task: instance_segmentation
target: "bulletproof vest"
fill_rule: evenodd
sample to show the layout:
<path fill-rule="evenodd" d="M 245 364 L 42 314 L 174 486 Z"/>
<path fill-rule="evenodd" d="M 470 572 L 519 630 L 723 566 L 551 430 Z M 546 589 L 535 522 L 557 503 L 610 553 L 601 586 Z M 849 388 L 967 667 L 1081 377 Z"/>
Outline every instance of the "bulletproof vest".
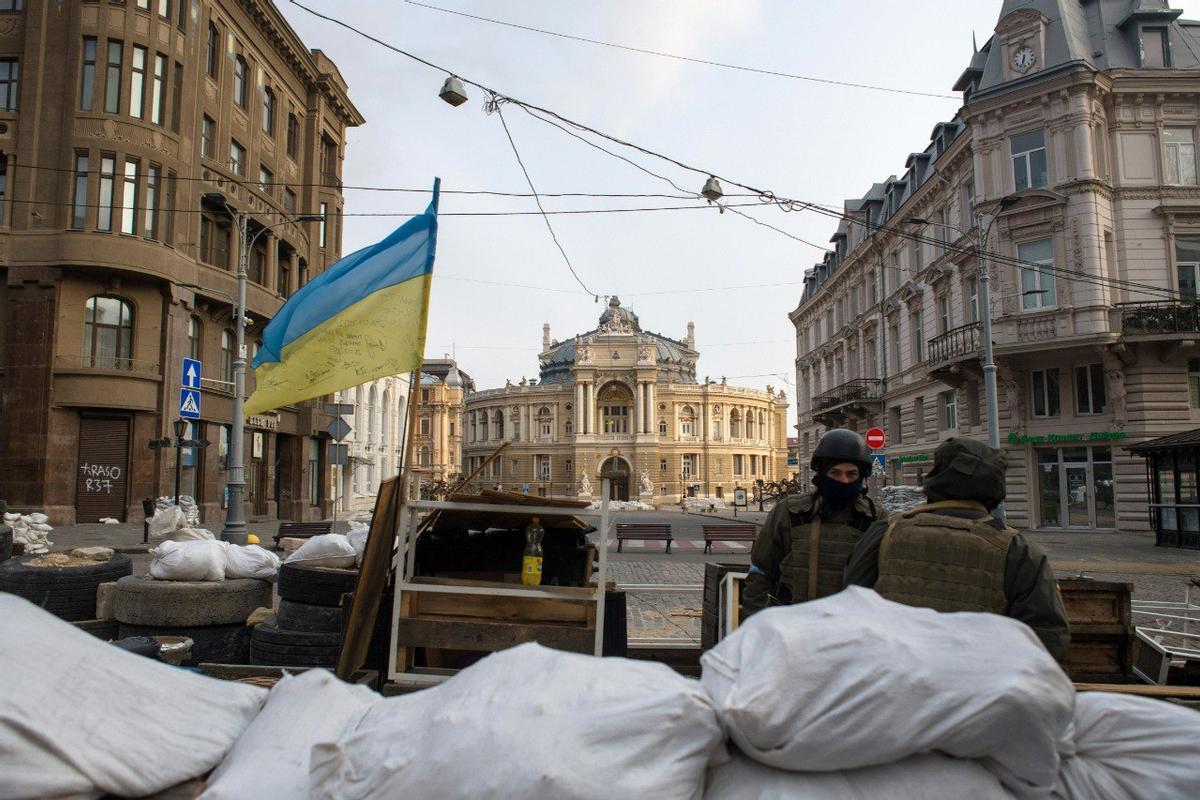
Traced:
<path fill-rule="evenodd" d="M 882 540 L 879 553 L 879 574 L 875 589 L 882 597 L 908 605 L 931 608 L 941 612 L 965 611 L 1007 613 L 1008 603 L 1004 590 L 1005 570 L 1009 545 L 1016 531 L 1010 528 L 996 529 L 983 505 L 970 501 L 950 500 L 919 506 L 895 516 Z M 983 511 L 981 519 L 967 519 L 936 513 L 946 507 Z"/>
<path fill-rule="evenodd" d="M 844 569 L 864 531 L 877 516 L 874 506 L 865 498 L 858 499 L 852 505 L 834 512 L 826 519 L 821 518 L 822 499 L 815 494 L 788 497 L 790 517 L 790 549 L 780 564 L 779 599 L 783 602 L 797 603 L 837 593 L 844 588 Z"/>

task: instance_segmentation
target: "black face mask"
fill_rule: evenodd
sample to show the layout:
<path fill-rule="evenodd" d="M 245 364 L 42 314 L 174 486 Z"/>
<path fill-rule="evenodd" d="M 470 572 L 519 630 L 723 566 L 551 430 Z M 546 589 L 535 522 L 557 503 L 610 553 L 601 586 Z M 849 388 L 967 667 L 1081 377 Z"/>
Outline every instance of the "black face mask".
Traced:
<path fill-rule="evenodd" d="M 829 505 L 838 508 L 846 506 L 852 503 L 862 495 L 862 481 L 858 480 L 848 484 L 836 480 L 826 475 L 818 475 L 814 481 L 820 495 Z"/>

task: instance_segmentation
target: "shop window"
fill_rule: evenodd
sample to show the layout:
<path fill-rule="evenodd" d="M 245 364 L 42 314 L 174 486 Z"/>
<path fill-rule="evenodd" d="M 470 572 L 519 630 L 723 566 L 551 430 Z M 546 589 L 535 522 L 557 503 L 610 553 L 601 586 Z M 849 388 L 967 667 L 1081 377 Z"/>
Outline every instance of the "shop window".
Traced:
<path fill-rule="evenodd" d="M 1091 415 L 1104 413 L 1106 403 L 1106 390 L 1103 367 L 1101 363 L 1075 367 L 1076 412 L 1081 415 Z"/>
<path fill-rule="evenodd" d="M 90 297 L 85 306 L 84 335 L 84 361 L 86 366 L 108 369 L 127 369 L 131 368 L 133 320 L 132 307 L 122 299 L 105 295 Z"/>
<path fill-rule="evenodd" d="M 1060 412 L 1059 371 L 1058 367 L 1040 370 L 1034 370 L 1031 374 L 1032 404 L 1032 416 L 1041 418 L 1058 416 Z"/>

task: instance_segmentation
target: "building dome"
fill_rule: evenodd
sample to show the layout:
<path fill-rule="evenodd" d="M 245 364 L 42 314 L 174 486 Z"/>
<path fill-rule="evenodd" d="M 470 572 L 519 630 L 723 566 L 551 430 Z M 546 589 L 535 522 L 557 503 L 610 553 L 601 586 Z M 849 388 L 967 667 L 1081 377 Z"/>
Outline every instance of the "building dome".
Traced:
<path fill-rule="evenodd" d="M 614 295 L 610 300 L 607 308 L 599 319 L 599 331 L 618 333 L 627 331 L 633 333 L 641 332 L 638 316 L 628 308 L 622 308 L 618 297 Z"/>

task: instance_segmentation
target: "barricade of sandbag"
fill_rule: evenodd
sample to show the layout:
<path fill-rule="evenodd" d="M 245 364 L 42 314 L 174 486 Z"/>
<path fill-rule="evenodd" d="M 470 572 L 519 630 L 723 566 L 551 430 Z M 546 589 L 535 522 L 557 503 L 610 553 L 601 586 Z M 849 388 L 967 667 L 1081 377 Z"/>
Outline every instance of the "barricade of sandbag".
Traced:
<path fill-rule="evenodd" d="M 821 600 L 762 611 L 702 656 L 702 682 L 714 702 L 728 735 L 746 755 L 769 766 L 796 771 L 848 770 L 890 763 L 930 750 L 979 761 L 1018 797 L 1046 796 L 1055 786 L 1061 754 L 1074 751 L 1070 735 L 1075 696 L 1071 682 L 1026 625 L 1000 615 L 972 613 L 946 614 L 887 601 L 871 590 L 854 587 Z"/>
<path fill-rule="evenodd" d="M 927 502 L 927 499 L 921 487 L 913 485 L 888 485 L 881 488 L 881 507 L 890 513 L 899 513 Z"/>
<path fill-rule="evenodd" d="M 436 688 L 375 703 L 352 732 L 331 743 L 317 745 L 312 751 L 310 796 L 314 800 L 396 797 L 517 797 L 533 799 L 590 798 L 645 798 L 690 800 L 702 796 L 705 766 L 725 760 L 722 732 L 711 702 L 697 682 L 682 677 L 663 664 L 565 653 L 530 643 L 491 655 Z"/>
<path fill-rule="evenodd" d="M 156 511 L 171 507 L 179 507 L 185 515 L 186 527 L 198 527 L 200 518 L 199 509 L 194 497 L 186 495 L 180 495 L 177 504 L 175 496 L 166 496 L 158 497 L 155 502 Z"/>
<path fill-rule="evenodd" d="M 0 674 L 7 678 L 0 690 L 0 763 L 4 763 L 0 800 L 40 797 L 94 797 L 110 793 L 122 797 L 144 797 L 205 774 L 219 763 L 258 712 L 267 692 L 258 687 L 212 679 L 120 650 L 13 595 L 0 592 Z"/>
<path fill-rule="evenodd" d="M 157 580 L 190 581 L 221 581 L 227 578 L 251 578 L 271 581 L 277 576 L 280 564 L 279 557 L 257 545 L 240 546 L 210 539 L 183 541 L 165 540 L 150 552 L 153 556 L 149 570 L 150 576 Z"/>
<path fill-rule="evenodd" d="M 1075 756 L 1064 758 L 1054 797 L 1064 800 L 1137 800 L 1141 798 L 1168 799 L 1200 796 L 1200 712 L 1158 700 L 1112 693 L 1086 692 L 1077 696 L 1074 723 Z"/>
<path fill-rule="evenodd" d="M 12 539 L 13 543 L 22 545 L 24 554 L 31 555 L 38 555 L 48 553 L 53 542 L 48 538 L 53 529 L 49 523 L 47 515 L 39 512 L 24 514 L 12 512 L 6 512 L 3 517 L 4 523 L 12 528 Z"/>

